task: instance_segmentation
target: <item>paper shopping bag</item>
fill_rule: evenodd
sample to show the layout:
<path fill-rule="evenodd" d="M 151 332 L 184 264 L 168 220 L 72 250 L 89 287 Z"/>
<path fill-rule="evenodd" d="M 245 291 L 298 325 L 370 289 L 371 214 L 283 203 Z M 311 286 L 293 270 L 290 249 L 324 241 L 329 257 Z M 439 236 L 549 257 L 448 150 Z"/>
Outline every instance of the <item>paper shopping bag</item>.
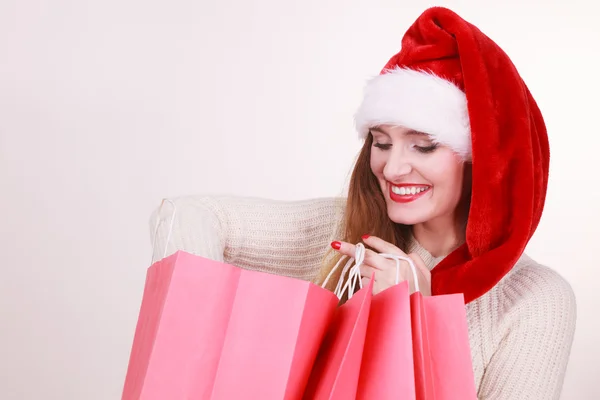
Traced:
<path fill-rule="evenodd" d="M 316 355 L 339 300 L 333 293 L 311 283 L 295 279 L 246 270 L 179 251 L 149 267 L 123 391 L 122 400 L 168 400 L 297 399 L 302 397 Z"/>
<path fill-rule="evenodd" d="M 304 400 L 345 400 L 354 399 L 356 395 L 359 379 L 363 349 L 365 342 L 369 317 L 372 295 L 373 279 L 370 284 L 357 292 L 346 302 L 337 308 L 333 320 L 330 325 L 318 355 L 304 395 Z"/>
<path fill-rule="evenodd" d="M 359 382 L 356 399 L 368 400 L 373 399 L 382 400 L 415 399 L 415 382 L 411 325 L 410 306 L 410 295 L 408 282 L 404 281 L 377 294 L 372 299 L 367 332 L 362 359 Z"/>
<path fill-rule="evenodd" d="M 462 294 L 431 296 L 424 296 L 418 292 L 411 295 L 411 311 L 414 359 L 415 363 L 415 378 L 417 399 L 430 400 L 477 400 L 472 363 L 464 298 Z"/>

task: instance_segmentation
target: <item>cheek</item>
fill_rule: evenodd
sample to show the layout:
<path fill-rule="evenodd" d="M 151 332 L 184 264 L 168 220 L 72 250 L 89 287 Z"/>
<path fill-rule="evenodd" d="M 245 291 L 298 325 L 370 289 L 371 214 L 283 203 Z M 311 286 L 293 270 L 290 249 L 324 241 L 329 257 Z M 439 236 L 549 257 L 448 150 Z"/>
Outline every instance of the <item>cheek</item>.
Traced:
<path fill-rule="evenodd" d="M 370 158 L 370 166 L 373 173 L 378 177 L 382 177 L 384 168 L 386 163 L 384 155 L 376 149 L 373 149 Z"/>
<path fill-rule="evenodd" d="M 441 154 L 438 160 L 430 160 L 434 162 L 428 163 L 429 168 L 427 174 L 432 183 L 440 188 L 443 188 L 446 193 L 450 192 L 455 193 L 459 196 L 462 191 L 463 181 L 463 169 L 464 167 L 459 158 L 458 158 L 453 154 Z"/>

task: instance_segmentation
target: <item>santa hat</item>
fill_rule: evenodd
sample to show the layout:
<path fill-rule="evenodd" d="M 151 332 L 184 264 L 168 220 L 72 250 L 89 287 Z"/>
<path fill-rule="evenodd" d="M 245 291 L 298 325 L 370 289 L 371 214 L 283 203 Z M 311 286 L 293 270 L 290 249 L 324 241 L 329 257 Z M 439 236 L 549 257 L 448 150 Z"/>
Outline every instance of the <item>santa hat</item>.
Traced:
<path fill-rule="evenodd" d="M 416 20 L 403 37 L 401 50 L 389 60 L 379 75 L 368 82 L 362 102 L 354 118 L 361 137 L 366 137 L 370 127 L 383 124 L 397 125 L 427 133 L 436 141 L 451 148 L 472 164 L 472 194 L 465 244 L 446 257 L 432 271 L 432 290 L 434 294 L 463 293 L 467 303 L 486 293 L 507 274 L 519 259 L 540 221 L 546 195 L 549 166 L 549 147 L 546 129 L 540 110 L 512 62 L 502 49 L 476 27 L 446 8 L 434 7 L 427 10 Z"/>

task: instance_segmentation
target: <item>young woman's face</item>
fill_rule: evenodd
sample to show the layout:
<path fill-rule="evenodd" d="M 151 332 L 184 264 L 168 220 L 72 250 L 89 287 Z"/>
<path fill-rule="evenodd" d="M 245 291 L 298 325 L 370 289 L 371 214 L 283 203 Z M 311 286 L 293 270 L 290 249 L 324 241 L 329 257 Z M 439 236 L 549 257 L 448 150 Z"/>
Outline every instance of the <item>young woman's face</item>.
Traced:
<path fill-rule="evenodd" d="M 464 165 L 459 156 L 446 146 L 435 144 L 428 135 L 405 128 L 385 125 L 370 129 L 373 139 L 370 162 L 371 170 L 377 178 L 386 201 L 389 218 L 396 223 L 407 225 L 415 225 L 454 215 L 461 198 L 463 190 Z"/>

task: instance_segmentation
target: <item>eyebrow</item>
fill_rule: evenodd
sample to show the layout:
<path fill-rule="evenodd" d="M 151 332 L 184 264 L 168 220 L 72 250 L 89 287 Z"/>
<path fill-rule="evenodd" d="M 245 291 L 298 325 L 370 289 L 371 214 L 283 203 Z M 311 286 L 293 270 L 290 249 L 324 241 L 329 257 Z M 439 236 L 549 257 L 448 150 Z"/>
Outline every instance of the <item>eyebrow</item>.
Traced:
<path fill-rule="evenodd" d="M 425 133 L 411 129 L 405 132 L 406 137 L 407 136 L 431 136 Z M 376 126 L 370 128 L 370 131 L 374 131 L 388 135 L 390 134 L 380 127 Z"/>

